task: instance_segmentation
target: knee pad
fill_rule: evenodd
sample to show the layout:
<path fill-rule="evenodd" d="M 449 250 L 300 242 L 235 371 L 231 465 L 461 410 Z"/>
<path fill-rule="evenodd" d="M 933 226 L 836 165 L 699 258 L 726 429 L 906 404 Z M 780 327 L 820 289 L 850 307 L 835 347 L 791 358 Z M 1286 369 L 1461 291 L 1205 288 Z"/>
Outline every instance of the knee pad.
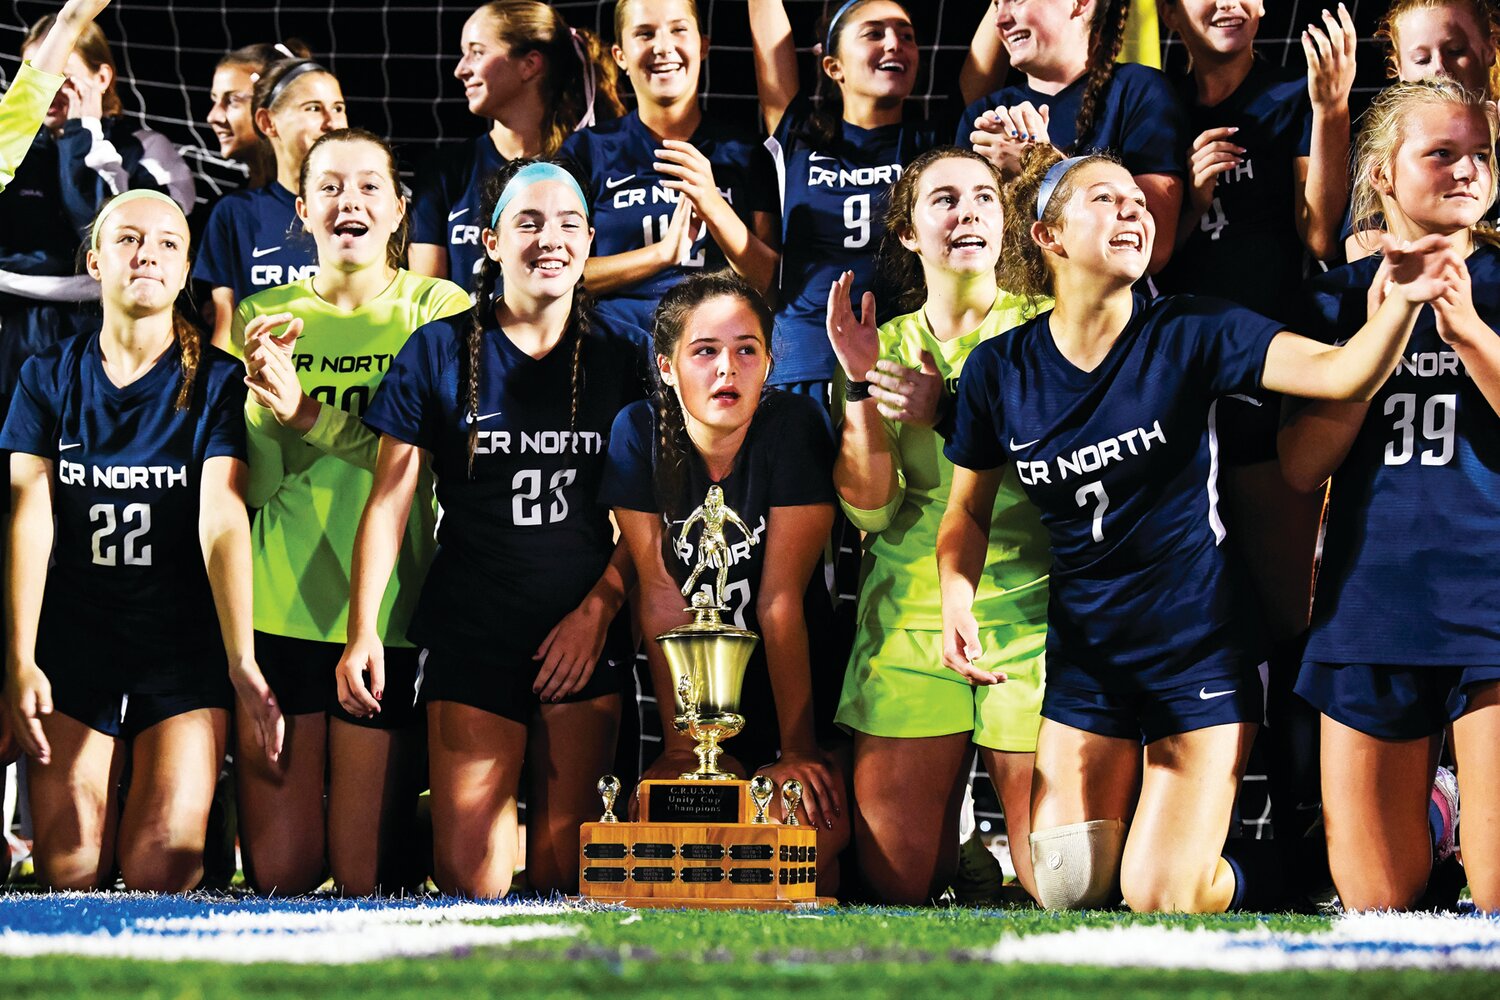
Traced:
<path fill-rule="evenodd" d="M 1121 901 L 1119 881 L 1126 826 L 1120 820 L 1096 820 L 1053 828 L 1030 834 L 1030 846 L 1039 901 L 1044 908 L 1054 910 L 1069 910 L 1113 907 Z"/>

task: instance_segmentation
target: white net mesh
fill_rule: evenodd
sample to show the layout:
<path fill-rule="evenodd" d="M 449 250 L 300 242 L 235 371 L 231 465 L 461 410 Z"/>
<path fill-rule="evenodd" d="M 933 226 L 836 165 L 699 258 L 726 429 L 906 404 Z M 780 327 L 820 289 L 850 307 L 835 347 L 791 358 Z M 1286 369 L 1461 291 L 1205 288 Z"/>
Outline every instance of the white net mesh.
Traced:
<path fill-rule="evenodd" d="M 310 3 L 297 0 L 231 3 L 116 0 L 100 19 L 118 60 L 119 90 L 128 111 L 176 142 L 200 178 L 200 199 L 208 201 L 244 182 L 244 169 L 220 159 L 204 119 L 214 64 L 223 53 L 240 45 L 299 37 L 340 77 L 350 106 L 350 121 L 393 138 L 407 164 L 415 161 L 435 142 L 456 141 L 475 134 L 481 124 L 468 113 L 452 73 L 461 26 L 477 4 L 468 2 Z M 756 127 L 757 120 L 746 10 L 744 0 L 699 0 L 712 48 L 704 69 L 704 100 L 710 112 Z M 915 97 L 923 104 L 945 100 L 979 16 L 987 16 L 987 4 L 973 0 L 939 0 L 909 5 L 923 45 L 924 64 Z M 1299 30 L 1324 4 L 1297 0 L 1273 0 L 1261 31 L 1260 49 L 1275 63 L 1300 64 Z M 7 81 L 19 63 L 19 49 L 26 25 L 58 8 L 57 0 L 11 0 L 0 7 L 0 75 Z M 607 40 L 612 36 L 613 0 L 562 0 L 554 4 L 573 25 L 591 28 Z M 796 38 L 809 46 L 803 53 L 803 79 L 815 79 L 810 46 L 825 0 L 787 0 Z M 1366 94 L 1380 83 L 1383 73 L 1376 50 L 1368 40 L 1361 47 L 1360 92 Z M 1384 5 L 1376 0 L 1352 0 L 1350 6 L 1367 40 Z M 1181 66 L 1181 50 L 1172 41 L 1166 44 L 1167 66 Z"/>

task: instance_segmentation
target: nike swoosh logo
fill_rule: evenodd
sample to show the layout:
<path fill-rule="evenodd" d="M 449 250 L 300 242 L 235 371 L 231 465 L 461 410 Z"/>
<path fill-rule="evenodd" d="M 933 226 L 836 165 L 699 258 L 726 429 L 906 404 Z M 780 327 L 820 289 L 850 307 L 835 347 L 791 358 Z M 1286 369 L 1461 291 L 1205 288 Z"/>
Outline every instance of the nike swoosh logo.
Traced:
<path fill-rule="evenodd" d="M 77 448 L 82 446 L 82 441 L 77 443 L 67 444 L 59 444 L 58 451 L 60 452 Z"/>
<path fill-rule="evenodd" d="M 1230 689 L 1223 691 L 1211 693 L 1207 692 L 1206 687 L 1200 689 L 1199 696 L 1200 700 L 1209 700 L 1230 695 L 1235 693 L 1236 689 Z"/>
<path fill-rule="evenodd" d="M 1010 451 L 1016 451 L 1023 450 L 1032 446 L 1038 443 L 1040 439 L 1035 439 L 1031 441 L 1023 443 L 1016 443 L 1012 437 L 1010 440 Z"/>
<path fill-rule="evenodd" d="M 607 189 L 612 190 L 636 178 L 637 174 L 632 174 L 622 178 L 605 178 L 605 185 Z"/>
<path fill-rule="evenodd" d="M 809 157 L 810 162 L 836 161 L 837 157 L 821 154 L 811 153 Z"/>
<path fill-rule="evenodd" d="M 266 249 L 256 248 L 252 249 L 252 258 L 259 258 L 282 249 L 280 245 Z"/>
<path fill-rule="evenodd" d="M 482 422 L 497 416 L 501 415 L 504 411 L 497 411 L 477 416 L 475 422 Z"/>
<path fill-rule="evenodd" d="M 454 212 L 450 212 L 447 216 L 447 220 L 451 222 L 467 213 L 470 209 L 467 207 Z"/>

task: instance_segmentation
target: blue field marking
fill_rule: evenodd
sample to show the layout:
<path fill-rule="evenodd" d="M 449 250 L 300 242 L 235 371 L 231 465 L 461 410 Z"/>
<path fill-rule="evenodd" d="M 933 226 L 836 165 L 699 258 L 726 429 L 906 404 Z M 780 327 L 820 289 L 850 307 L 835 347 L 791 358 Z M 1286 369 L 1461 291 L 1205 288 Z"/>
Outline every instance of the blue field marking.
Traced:
<path fill-rule="evenodd" d="M 373 900 L 314 897 L 287 900 L 217 895 L 168 896 L 138 893 L 55 893 L 0 895 L 0 956 L 55 954 L 167 960 L 200 960 L 242 963 L 270 961 L 337 964 L 464 952 L 477 947 L 501 947 L 528 941 L 571 936 L 580 931 L 576 926 L 530 919 L 570 912 L 564 904 L 504 901 L 484 902 L 426 898 Z"/>
<path fill-rule="evenodd" d="M 1429 969 L 1433 970 L 1500 969 L 1500 918 L 1476 914 L 1351 914 L 1335 918 L 1328 930 L 1306 933 L 1275 931 L 1255 922 L 1238 931 L 1166 926 L 1088 927 L 1059 932 L 1005 937 L 985 956 L 995 962 L 1179 969 L 1199 969 L 1246 973 L 1301 970 Z"/>

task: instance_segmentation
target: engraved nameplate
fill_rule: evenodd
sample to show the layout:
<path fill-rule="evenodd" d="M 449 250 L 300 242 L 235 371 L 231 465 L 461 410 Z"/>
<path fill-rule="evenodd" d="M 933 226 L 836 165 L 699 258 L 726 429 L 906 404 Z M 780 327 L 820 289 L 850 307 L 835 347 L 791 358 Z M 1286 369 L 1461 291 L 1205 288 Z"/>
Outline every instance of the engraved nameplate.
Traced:
<path fill-rule="evenodd" d="M 743 792 L 741 783 L 684 782 L 679 784 L 653 784 L 646 806 L 647 814 L 642 821 L 654 823 L 739 823 Z"/>
<path fill-rule="evenodd" d="M 699 860 L 714 861 L 722 859 L 725 853 L 724 847 L 719 844 L 686 843 L 681 846 L 681 857 L 686 860 Z"/>
<path fill-rule="evenodd" d="M 639 842 L 633 845 L 633 854 L 637 859 L 660 860 L 670 860 L 676 856 L 676 847 L 669 843 Z"/>
<path fill-rule="evenodd" d="M 622 843 L 595 842 L 586 844 L 583 849 L 584 857 L 590 859 L 624 859 L 627 855 L 626 845 Z"/>
<path fill-rule="evenodd" d="M 675 870 L 670 866 L 642 866 L 638 865 L 632 871 L 631 876 L 634 881 L 640 883 L 665 883 L 672 882 L 676 876 Z"/>
<path fill-rule="evenodd" d="M 736 844 L 731 846 L 729 852 L 731 860 L 741 861 L 758 860 L 771 860 L 773 856 L 773 850 L 771 844 Z"/>
<path fill-rule="evenodd" d="M 622 867 L 610 867 L 590 866 L 584 868 L 582 875 L 584 881 L 592 883 L 622 883 L 626 881 L 626 869 Z"/>
<path fill-rule="evenodd" d="M 704 867 L 686 867 L 681 870 L 680 877 L 684 883 L 718 883 L 724 880 L 724 868 L 717 866 L 706 866 Z"/>

